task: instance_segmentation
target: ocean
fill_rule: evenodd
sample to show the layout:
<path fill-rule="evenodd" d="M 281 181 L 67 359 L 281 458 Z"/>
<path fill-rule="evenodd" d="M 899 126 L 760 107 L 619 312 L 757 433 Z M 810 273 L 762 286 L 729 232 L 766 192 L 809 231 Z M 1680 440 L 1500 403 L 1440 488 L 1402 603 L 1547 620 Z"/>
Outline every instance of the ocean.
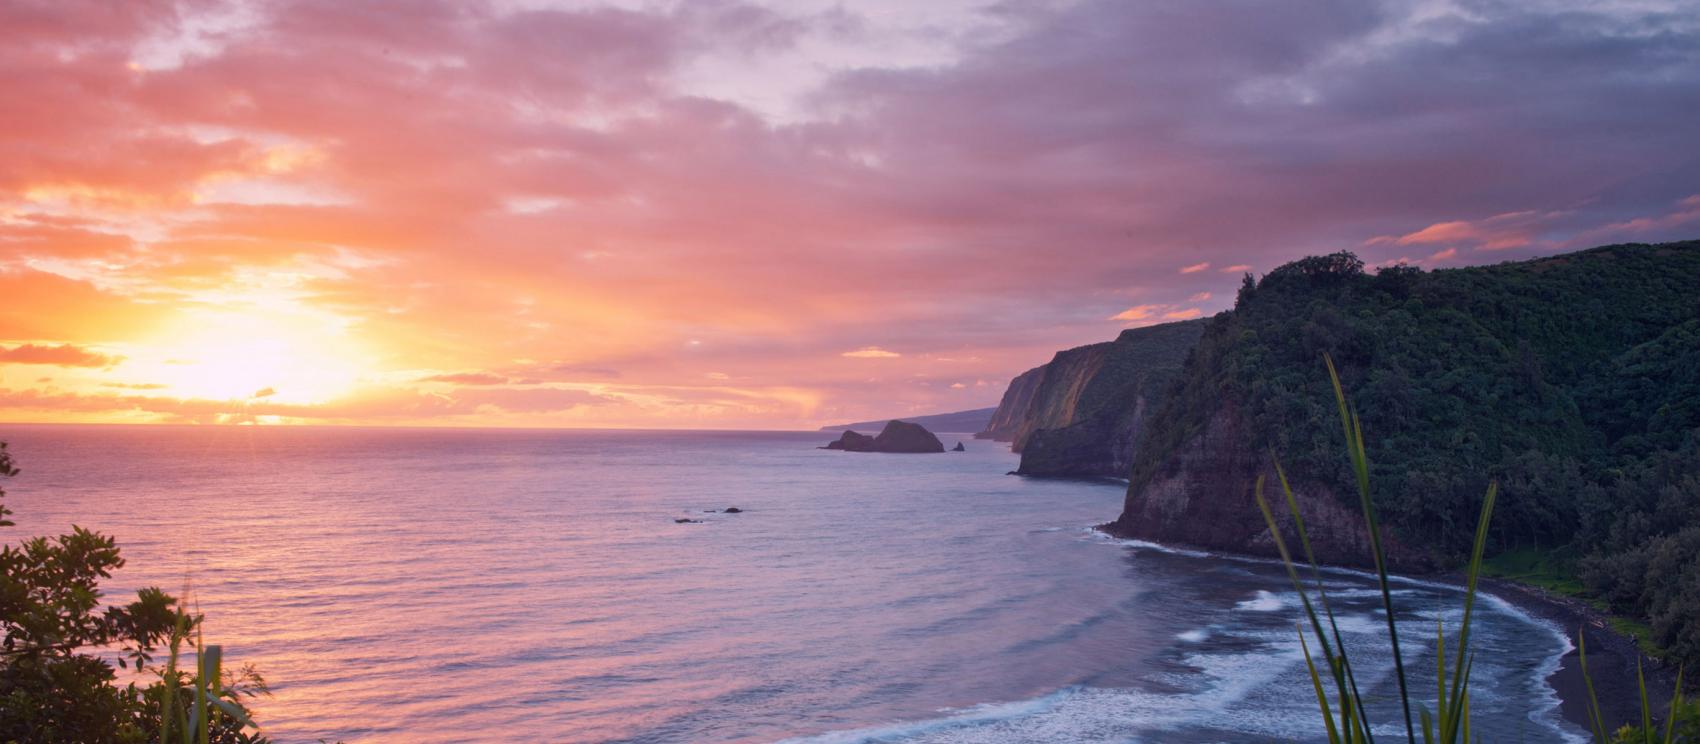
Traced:
<path fill-rule="evenodd" d="M 79 525 L 115 535 L 129 563 L 105 584 L 116 601 L 149 584 L 190 596 L 207 618 L 205 632 L 235 663 L 255 663 L 274 692 L 255 706 L 265 732 L 280 742 L 1245 742 L 1324 740 L 1296 629 L 1301 610 L 1279 565 L 1108 538 L 1089 529 L 1118 515 L 1123 484 L 1019 478 L 1007 446 L 968 439 L 965 454 L 889 455 L 818 450 L 834 433 L 446 430 L 262 427 L 0 426 L 23 473 L 4 484 L 17 526 L 0 529 L 6 543 Z M 1568 646 L 1562 634 L 1491 598 L 1477 605 L 1472 705 L 1476 732 L 1487 741 L 1581 741 L 1582 732 L 1559 720 L 1546 678 Z M 1378 592 L 1363 574 L 1334 570 L 1326 574 L 1361 686 L 1378 700 L 1378 731 L 1401 735 Z M 1457 627 L 1462 595 L 1448 586 L 1406 580 L 1395 587 L 1408 663 L 1417 690 L 1433 689 L 1435 624 Z"/>

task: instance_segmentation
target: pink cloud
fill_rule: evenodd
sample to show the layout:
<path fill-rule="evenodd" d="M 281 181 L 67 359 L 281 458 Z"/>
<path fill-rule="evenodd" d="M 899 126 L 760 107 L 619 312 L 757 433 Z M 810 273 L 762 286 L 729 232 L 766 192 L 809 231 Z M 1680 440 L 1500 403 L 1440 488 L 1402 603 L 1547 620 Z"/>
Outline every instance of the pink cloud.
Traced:
<path fill-rule="evenodd" d="M 365 0 L 259 2 L 244 23 L 193 33 L 219 6 L 149 1 L 4 5 L 0 116 L 0 340 L 109 349 L 149 343 L 190 310 L 216 305 L 257 312 L 256 293 L 330 316 L 403 389 L 340 405 L 335 416 L 574 423 L 804 426 L 829 410 L 850 419 L 996 399 L 1003 381 L 1061 348 L 1108 338 L 1119 324 L 1202 316 L 1244 271 L 1355 244 L 1472 261 L 1560 249 L 1576 238 L 1663 240 L 1691 233 L 1700 204 L 1678 164 L 1700 155 L 1686 123 L 1700 89 L 1688 57 L 1633 53 L 1637 11 L 1585 11 L 1565 24 L 1543 9 L 1500 5 L 1442 41 L 1378 46 L 1380 55 L 1345 66 L 1329 51 L 1375 43 L 1409 20 L 1398 12 L 1351 12 L 1302 2 L 1278 7 L 1172 9 L 1090 0 L 930 25 L 922 61 L 894 59 L 884 13 L 811 13 L 783 3 L 666 4 L 635 10 L 423 3 L 405 21 Z M 148 416 L 231 415 L 210 403 L 141 401 L 100 385 L 137 385 L 117 367 L 87 382 L 80 399 L 14 395 L 10 400 Z M 516 397 L 497 378 L 528 387 L 581 386 L 637 404 L 592 403 L 561 392 Z M 862 55 L 846 65 L 808 54 L 825 37 Z M 1685 26 L 1663 23 L 1671 49 L 1697 48 Z M 1607 38 L 1622 54 L 1573 54 Z M 268 398 L 264 416 L 303 411 Z M 953 395 L 950 380 L 993 380 Z"/>

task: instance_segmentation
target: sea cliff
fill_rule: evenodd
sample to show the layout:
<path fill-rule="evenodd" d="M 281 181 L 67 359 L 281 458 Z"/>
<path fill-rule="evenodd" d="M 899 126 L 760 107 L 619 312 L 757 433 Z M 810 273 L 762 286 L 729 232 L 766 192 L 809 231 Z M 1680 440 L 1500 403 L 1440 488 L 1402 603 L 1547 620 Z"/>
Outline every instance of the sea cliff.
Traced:
<path fill-rule="evenodd" d="M 1061 351 L 1048 363 L 1013 379 L 986 431 L 976 436 L 1010 442 L 1013 451 L 1023 454 L 1018 472 L 1025 475 L 1089 476 L 1126 477 L 1148 417 L 1180 371 L 1188 353 L 1203 331 L 1203 321 L 1187 321 L 1126 330 L 1114 340 Z"/>
<path fill-rule="evenodd" d="M 1129 484 L 1122 513 L 1103 528 L 1117 535 L 1265 556 L 1275 554 L 1251 490 L 1261 476 L 1275 499 L 1274 465 L 1279 461 L 1291 483 L 1319 560 L 1361 566 L 1369 557 L 1324 356 L 1334 359 L 1346 394 L 1367 433 L 1370 489 L 1386 532 L 1392 569 L 1414 573 L 1454 567 L 1468 551 L 1475 518 L 1491 482 L 1500 490 L 1487 545 L 1488 555 L 1515 551 L 1539 555 L 1583 594 L 1647 625 L 1650 638 L 1674 659 L 1700 664 L 1700 241 L 1616 245 L 1517 262 L 1427 272 L 1401 265 L 1371 272 L 1349 252 L 1306 258 L 1244 282 L 1233 308 L 1210 319 L 1166 388 L 1120 385 L 1108 400 L 1095 400 L 1096 378 L 1114 367 L 1104 344 L 1072 350 L 1022 380 L 1005 400 L 1022 408 L 994 416 L 1021 451 L 1023 473 L 1101 475 L 1127 452 Z"/>

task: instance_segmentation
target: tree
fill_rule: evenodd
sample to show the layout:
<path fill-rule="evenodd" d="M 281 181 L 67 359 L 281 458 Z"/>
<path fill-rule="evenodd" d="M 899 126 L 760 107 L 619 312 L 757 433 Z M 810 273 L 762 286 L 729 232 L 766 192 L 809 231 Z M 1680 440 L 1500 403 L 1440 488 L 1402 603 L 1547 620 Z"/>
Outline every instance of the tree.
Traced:
<path fill-rule="evenodd" d="M 169 741 L 172 728 L 181 736 L 192 727 L 208 731 L 208 742 L 238 743 L 264 741 L 244 731 L 247 714 L 239 699 L 264 690 L 263 681 L 248 668 L 226 680 L 216 666 L 202 662 L 195 676 L 176 672 L 178 650 L 200 623 L 200 617 L 187 615 L 177 600 L 155 587 L 145 588 L 128 604 L 102 606 L 99 583 L 125 564 L 113 538 L 75 526 L 71 533 L 54 537 L 35 537 L 0 549 L 0 742 L 38 742 L 42 744 L 122 744 Z M 152 685 L 117 684 L 117 671 L 95 649 L 115 650 L 118 667 L 157 676 Z M 19 473 L 4 443 L 0 443 L 0 478 Z M 200 659 L 217 659 L 222 652 L 198 641 L 198 633 L 192 645 Z M 172 654 L 165 669 L 152 667 L 153 653 L 168 644 Z M 11 513 L 0 500 L 0 526 L 13 526 L 6 516 Z M 212 693 L 195 704 L 204 676 Z M 195 709 L 213 713 L 196 717 Z M 161 713 L 170 709 L 169 722 Z"/>

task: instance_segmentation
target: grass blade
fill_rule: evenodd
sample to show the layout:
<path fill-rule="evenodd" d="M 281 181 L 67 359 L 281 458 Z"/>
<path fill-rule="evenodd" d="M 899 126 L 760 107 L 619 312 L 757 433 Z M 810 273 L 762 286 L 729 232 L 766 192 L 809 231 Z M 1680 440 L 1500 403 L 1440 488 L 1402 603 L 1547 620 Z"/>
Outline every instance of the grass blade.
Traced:
<path fill-rule="evenodd" d="M 1653 744 L 1653 728 L 1651 723 L 1650 704 L 1643 673 L 1641 659 L 1637 656 L 1637 678 L 1641 708 L 1642 730 L 1644 744 Z"/>
<path fill-rule="evenodd" d="M 1453 705 L 1461 705 L 1460 691 L 1467 682 L 1467 667 L 1462 664 L 1469 640 L 1474 601 L 1476 596 L 1488 528 L 1497 498 L 1497 481 L 1490 483 L 1482 506 L 1467 575 L 1467 589 L 1465 597 L 1465 608 L 1458 643 L 1458 661 L 1460 665 L 1455 672 L 1452 687 Z M 1452 723 L 1458 723 L 1455 717 Z"/>
<path fill-rule="evenodd" d="M 1673 744 L 1676 720 L 1678 716 L 1678 711 L 1682 703 L 1682 688 L 1684 669 L 1680 667 L 1676 678 L 1672 701 L 1667 712 L 1667 721 L 1666 732 L 1664 740 L 1665 744 Z"/>
<path fill-rule="evenodd" d="M 1328 740 L 1331 744 L 1341 744 L 1341 739 L 1333 720 L 1327 696 L 1305 640 L 1302 626 L 1294 626 L 1298 633 L 1307 669 L 1312 680 L 1314 689 L 1327 730 Z"/>
<path fill-rule="evenodd" d="M 1357 478 L 1361 507 L 1363 511 L 1385 610 L 1408 742 L 1415 744 L 1416 740 L 1410 707 L 1407 679 L 1397 632 L 1397 625 L 1384 553 L 1380 538 L 1380 529 L 1370 492 L 1367 457 L 1360 420 L 1348 405 L 1337 371 L 1330 357 L 1325 354 L 1324 359 L 1336 397 L 1354 471 Z"/>
<path fill-rule="evenodd" d="M 1593 726 L 1596 740 L 1600 744 L 1608 744 L 1609 740 L 1606 730 L 1606 726 L 1599 705 L 1587 664 L 1585 633 L 1585 625 L 1578 628 L 1578 640 L 1579 663 L 1588 697 L 1588 715 Z"/>

